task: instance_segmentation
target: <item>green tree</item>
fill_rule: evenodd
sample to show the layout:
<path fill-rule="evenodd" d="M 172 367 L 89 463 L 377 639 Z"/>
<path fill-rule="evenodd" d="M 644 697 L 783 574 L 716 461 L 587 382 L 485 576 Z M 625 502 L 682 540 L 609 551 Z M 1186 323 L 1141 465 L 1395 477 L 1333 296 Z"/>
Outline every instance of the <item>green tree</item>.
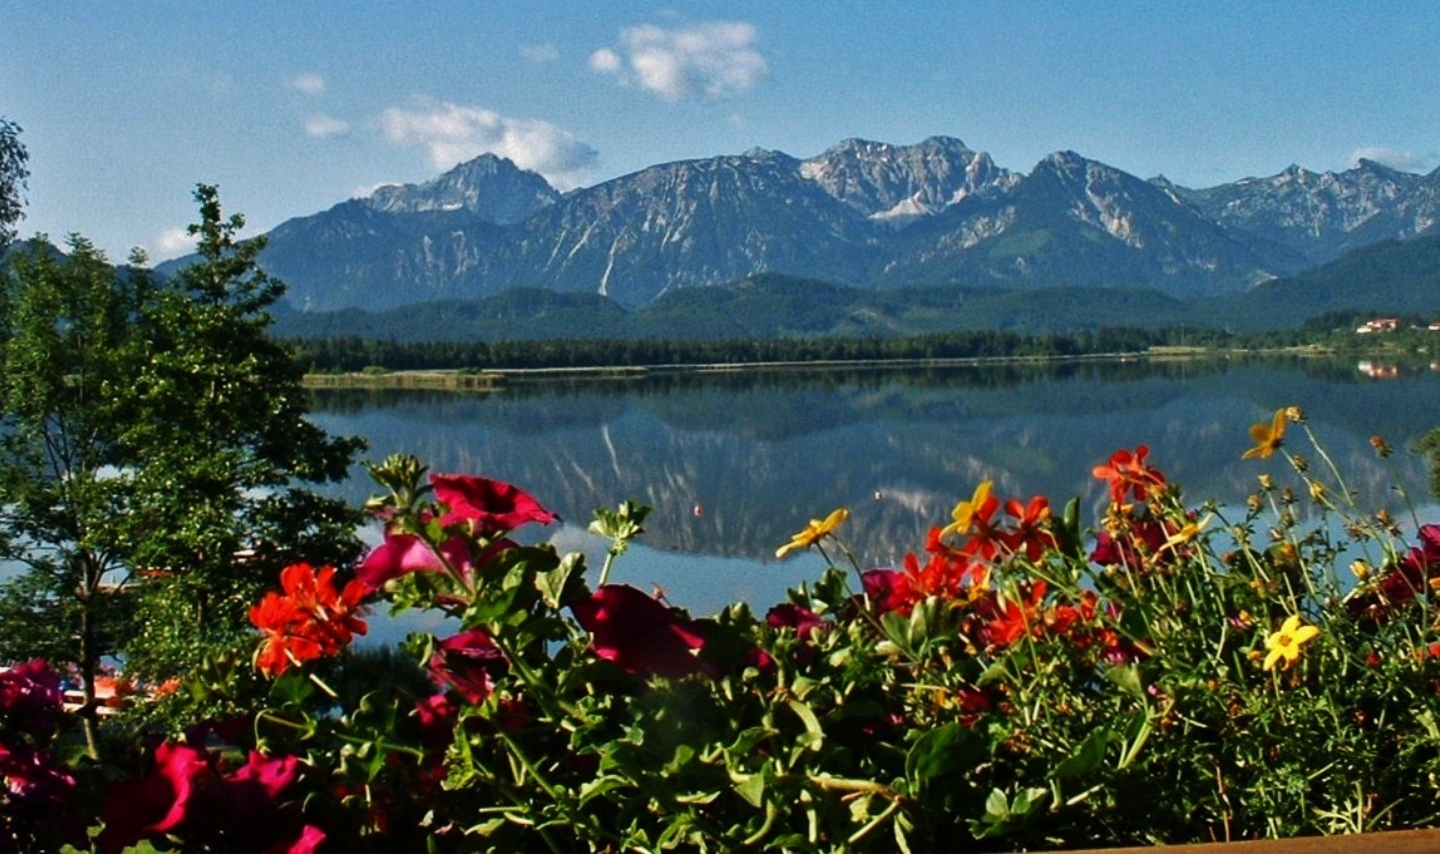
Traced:
<path fill-rule="evenodd" d="M 237 240 L 242 218 L 224 218 L 215 188 L 201 185 L 197 190 L 199 261 L 165 281 L 151 275 L 137 255 L 133 269 L 116 270 L 84 239 L 71 238 L 69 255 L 58 258 L 37 250 L 16 260 L 0 294 L 0 433 L 0 545 L 25 569 L 0 588 L 0 658 L 44 657 L 76 666 L 89 698 L 103 656 L 122 655 L 129 673 L 157 679 L 197 667 L 208 655 L 247 638 L 246 610 L 286 564 L 300 560 L 344 564 L 357 554 L 357 511 L 314 488 L 346 477 L 360 440 L 331 437 L 306 418 L 308 398 L 290 353 L 267 337 L 268 309 L 284 289 L 258 269 L 256 257 L 264 242 Z"/>
<path fill-rule="evenodd" d="M 0 588 L 0 659 L 15 660 L 40 657 L 77 666 L 87 699 L 93 701 L 93 679 L 103 655 L 113 651 L 131 598 L 117 580 L 124 567 L 124 546 L 114 521 L 125 517 L 132 500 L 126 453 L 114 429 L 117 391 L 124 383 L 136 290 L 117 279 L 101 254 L 81 238 L 71 238 L 69 255 L 61 260 L 38 248 L 15 259 L 0 294 L 0 405 L 0 555 L 24 568 Z M 87 735 L 94 750 L 93 720 L 87 719 Z"/>
<path fill-rule="evenodd" d="M 23 194 L 29 174 L 27 168 L 28 152 L 19 139 L 21 128 L 13 122 L 0 117 L 0 251 L 4 250 L 15 235 L 14 225 L 23 215 L 24 201 Z"/>

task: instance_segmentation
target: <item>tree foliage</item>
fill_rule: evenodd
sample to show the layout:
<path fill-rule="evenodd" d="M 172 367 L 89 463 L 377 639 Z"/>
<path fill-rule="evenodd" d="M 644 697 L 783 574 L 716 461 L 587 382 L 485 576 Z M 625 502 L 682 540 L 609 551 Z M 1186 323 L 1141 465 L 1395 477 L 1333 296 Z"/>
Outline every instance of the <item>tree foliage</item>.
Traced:
<path fill-rule="evenodd" d="M 360 441 L 332 437 L 307 420 L 300 373 L 287 351 L 267 338 L 268 308 L 284 290 L 255 266 L 261 242 L 237 240 L 241 217 L 223 218 L 216 188 L 197 188 L 199 262 L 161 282 L 142 267 L 117 271 L 83 238 L 71 237 L 69 254 L 55 258 L 39 248 L 14 260 L 0 291 L 0 400 L 4 414 L 0 452 L 0 546 L 25 569 L 0 588 L 0 660 L 42 656 L 77 666 L 87 689 L 104 655 L 123 654 L 128 671 L 160 678 L 195 666 L 205 653 L 244 637 L 245 609 L 284 565 L 300 558 L 344 563 L 356 553 L 355 511 L 313 487 L 345 478 Z"/>
<path fill-rule="evenodd" d="M 0 251 L 15 237 L 14 225 L 23 215 L 24 200 L 23 195 L 28 177 L 28 152 L 19 139 L 20 125 L 0 117 Z"/>

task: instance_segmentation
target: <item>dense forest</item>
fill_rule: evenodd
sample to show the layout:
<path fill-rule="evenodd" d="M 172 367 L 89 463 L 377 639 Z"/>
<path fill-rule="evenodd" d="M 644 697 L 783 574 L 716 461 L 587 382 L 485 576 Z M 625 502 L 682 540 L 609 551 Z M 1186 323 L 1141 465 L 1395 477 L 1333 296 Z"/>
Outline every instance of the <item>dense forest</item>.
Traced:
<path fill-rule="evenodd" d="M 1348 314 L 1318 318 L 1297 329 L 1241 334 L 1212 329 L 1115 327 L 1075 333 L 1028 334 L 1000 331 L 960 331 L 897 337 L 834 336 L 705 340 L 617 339 L 474 341 L 404 341 L 346 336 L 288 340 L 299 361 L 309 372 L 355 372 L 367 369 L 406 370 L 489 370 L 584 367 L 731 364 L 794 362 L 1052 358 L 1107 354 L 1137 354 L 1164 347 L 1259 350 L 1312 346 L 1340 352 L 1427 353 L 1440 344 L 1440 333 L 1411 329 L 1402 321 L 1402 331 L 1370 336 L 1355 335 L 1356 318 Z"/>

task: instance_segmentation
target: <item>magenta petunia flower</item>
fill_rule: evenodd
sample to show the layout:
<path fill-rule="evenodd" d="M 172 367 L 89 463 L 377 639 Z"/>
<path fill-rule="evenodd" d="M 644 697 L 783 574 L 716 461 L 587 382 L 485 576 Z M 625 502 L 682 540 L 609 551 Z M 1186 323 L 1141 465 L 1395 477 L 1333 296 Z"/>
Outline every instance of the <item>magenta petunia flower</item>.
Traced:
<path fill-rule="evenodd" d="M 700 665 L 694 654 L 704 645 L 704 639 L 693 621 L 680 617 L 670 608 L 636 588 L 626 585 L 606 585 L 597 589 L 589 599 L 571 605 L 572 611 L 580 625 L 592 635 L 591 646 L 598 657 L 614 662 L 628 672 L 640 674 L 653 674 L 669 678 L 681 678 L 697 671 Z"/>
<path fill-rule="evenodd" d="M 531 522 L 548 525 L 558 518 L 527 493 L 508 483 L 471 475 L 431 475 L 430 480 L 437 500 L 449 509 L 441 519 L 443 525 L 469 523 L 476 534 L 489 535 L 512 530 Z"/>
<path fill-rule="evenodd" d="M 408 534 L 387 534 L 384 541 L 362 560 L 356 571 L 356 579 L 376 590 L 389 581 L 414 572 L 440 572 L 445 570 L 446 563 L 466 577 L 472 572 L 469 545 L 464 537 L 451 537 L 439 545 L 439 554 L 419 537 Z"/>
<path fill-rule="evenodd" d="M 155 767 L 146 778 L 116 785 L 107 792 L 103 809 L 104 828 L 96 840 L 101 851 L 119 851 L 153 834 L 162 834 L 175 828 L 186 818 L 192 794 L 201 775 L 210 773 L 203 753 L 192 748 L 167 742 L 160 745 L 155 754 Z"/>

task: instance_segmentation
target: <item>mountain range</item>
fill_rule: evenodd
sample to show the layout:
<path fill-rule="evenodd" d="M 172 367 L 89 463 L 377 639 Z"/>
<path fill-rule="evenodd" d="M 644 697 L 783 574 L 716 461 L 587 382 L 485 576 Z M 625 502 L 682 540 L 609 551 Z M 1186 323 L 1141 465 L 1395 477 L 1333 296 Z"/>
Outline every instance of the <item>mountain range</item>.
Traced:
<path fill-rule="evenodd" d="M 864 290 L 911 288 L 1148 290 L 1184 302 L 1248 294 L 1259 285 L 1331 262 L 1353 249 L 1437 233 L 1440 170 L 1422 176 L 1363 160 L 1347 171 L 1316 173 L 1293 166 L 1276 175 L 1194 190 L 1158 177 L 1146 180 L 1067 150 L 1049 155 L 1024 174 L 1008 170 L 955 138 L 933 137 L 911 146 L 849 139 L 805 160 L 769 149 L 663 164 L 564 194 L 540 177 L 492 154 L 481 155 L 426 183 L 388 186 L 312 215 L 288 220 L 271 231 L 261 263 L 289 285 L 288 301 L 298 311 L 383 310 L 443 300 L 477 300 L 520 288 L 602 296 L 628 310 L 649 307 L 668 294 L 770 274 Z"/>

